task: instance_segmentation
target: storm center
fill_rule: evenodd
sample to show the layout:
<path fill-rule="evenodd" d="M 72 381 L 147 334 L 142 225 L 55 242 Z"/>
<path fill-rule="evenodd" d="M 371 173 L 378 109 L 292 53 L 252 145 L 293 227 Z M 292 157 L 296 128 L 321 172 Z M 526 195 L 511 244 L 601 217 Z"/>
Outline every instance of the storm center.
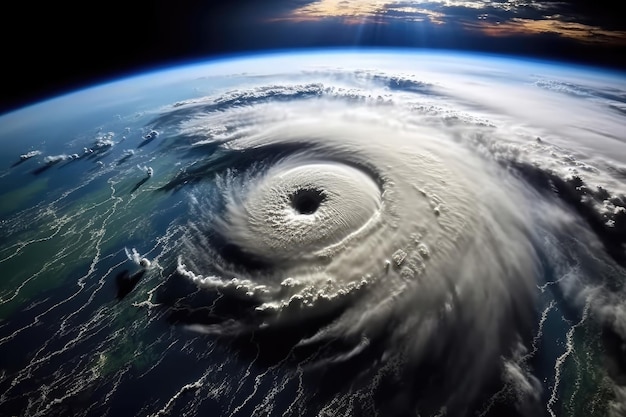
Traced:
<path fill-rule="evenodd" d="M 309 215 L 315 213 L 326 198 L 322 190 L 314 189 L 299 189 L 290 196 L 291 205 L 298 214 Z"/>

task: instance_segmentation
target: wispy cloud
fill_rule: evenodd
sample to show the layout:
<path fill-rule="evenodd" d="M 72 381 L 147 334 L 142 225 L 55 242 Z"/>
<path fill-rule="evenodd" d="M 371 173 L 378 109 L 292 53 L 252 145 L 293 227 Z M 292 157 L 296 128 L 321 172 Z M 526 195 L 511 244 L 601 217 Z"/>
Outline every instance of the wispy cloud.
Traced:
<path fill-rule="evenodd" d="M 269 20 L 274 21 L 307 22 L 334 20 L 347 25 L 362 24 L 389 24 L 399 22 L 423 22 L 440 25 L 451 24 L 457 25 L 466 30 L 488 36 L 499 37 L 527 35 L 555 34 L 559 37 L 590 44 L 598 43 L 626 45 L 626 30 L 613 30 L 603 26 L 600 22 L 590 22 L 589 17 L 574 14 L 563 1 L 513 0 L 503 1 L 481 0 L 429 0 L 425 1 L 389 0 L 318 0 L 313 2 L 302 4 L 289 12 Z"/>
<path fill-rule="evenodd" d="M 294 10 L 288 17 L 326 18 L 331 17 L 365 17 L 375 15 L 391 15 L 397 18 L 402 12 L 408 16 L 415 15 L 425 15 L 442 14 L 446 9 L 461 8 L 476 10 L 486 9 L 513 12 L 527 8 L 544 9 L 549 6 L 541 3 L 515 0 L 501 2 L 481 0 L 468 1 L 464 0 L 430 0 L 424 1 L 418 0 L 414 1 L 400 0 L 320 0 L 304 5 Z"/>
<path fill-rule="evenodd" d="M 492 36 L 501 37 L 517 35 L 554 34 L 560 37 L 571 39 L 586 43 L 611 43 L 615 44 L 626 45 L 626 31 L 615 31 L 605 30 L 599 27 L 575 22 L 562 21 L 557 18 L 553 19 L 546 19 L 534 20 L 528 19 L 515 18 L 504 22 L 493 22 L 483 21 L 471 23 L 465 21 L 464 26 L 470 29 L 477 30 L 487 35 Z"/>

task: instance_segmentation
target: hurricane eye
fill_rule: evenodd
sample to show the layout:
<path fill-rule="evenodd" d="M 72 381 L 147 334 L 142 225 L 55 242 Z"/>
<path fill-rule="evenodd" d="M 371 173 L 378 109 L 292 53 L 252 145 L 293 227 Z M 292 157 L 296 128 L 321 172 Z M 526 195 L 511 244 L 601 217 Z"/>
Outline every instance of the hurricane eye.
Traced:
<path fill-rule="evenodd" d="M 323 191 L 319 189 L 303 188 L 295 191 L 290 197 L 291 204 L 294 210 L 299 214 L 306 215 L 310 215 L 315 213 L 326 199 L 326 197 Z"/>

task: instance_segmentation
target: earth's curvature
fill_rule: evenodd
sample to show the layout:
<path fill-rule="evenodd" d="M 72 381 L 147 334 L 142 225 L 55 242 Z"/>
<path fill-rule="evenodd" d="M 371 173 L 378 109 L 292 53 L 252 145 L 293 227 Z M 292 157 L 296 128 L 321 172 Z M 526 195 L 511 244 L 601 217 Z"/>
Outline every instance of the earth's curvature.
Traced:
<path fill-rule="evenodd" d="M 296 52 L 222 60 L 143 75 L 88 89 L 0 117 L 0 415 L 303 416 L 620 416 L 626 414 L 626 99 L 625 74 L 561 64 L 486 56 L 399 51 L 339 52 Z"/>

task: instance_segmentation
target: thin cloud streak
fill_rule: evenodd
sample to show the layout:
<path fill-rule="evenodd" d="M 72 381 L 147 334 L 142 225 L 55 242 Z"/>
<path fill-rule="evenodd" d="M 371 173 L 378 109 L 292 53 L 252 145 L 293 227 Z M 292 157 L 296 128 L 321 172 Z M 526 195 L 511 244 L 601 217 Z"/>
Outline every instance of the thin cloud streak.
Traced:
<path fill-rule="evenodd" d="M 473 23 L 467 22 L 463 25 L 469 29 L 479 31 L 485 35 L 497 37 L 504 37 L 518 35 L 553 34 L 566 38 L 576 40 L 580 42 L 593 44 L 598 43 L 610 43 L 618 45 L 626 45 L 626 31 L 610 31 L 597 27 L 574 22 L 569 22 L 556 19 L 549 19 L 535 20 L 515 18 L 509 21 L 492 23 L 483 21 L 484 22 Z"/>
<path fill-rule="evenodd" d="M 267 22 L 292 22 L 290 23 L 335 21 L 348 25 L 365 25 L 369 24 L 384 25 L 396 23 L 429 23 L 437 25 L 454 25 L 462 29 L 492 37 L 527 36 L 554 34 L 560 37 L 587 44 L 603 44 L 621 46 L 626 45 L 626 30 L 614 30 L 606 28 L 599 22 L 589 22 L 589 18 L 564 12 L 565 3 L 555 2 L 520 1 L 516 0 L 504 2 L 449 0 L 412 1 L 400 0 L 376 0 L 368 1 L 346 0 L 321 0 L 298 7 L 290 12 L 268 19 Z"/>

